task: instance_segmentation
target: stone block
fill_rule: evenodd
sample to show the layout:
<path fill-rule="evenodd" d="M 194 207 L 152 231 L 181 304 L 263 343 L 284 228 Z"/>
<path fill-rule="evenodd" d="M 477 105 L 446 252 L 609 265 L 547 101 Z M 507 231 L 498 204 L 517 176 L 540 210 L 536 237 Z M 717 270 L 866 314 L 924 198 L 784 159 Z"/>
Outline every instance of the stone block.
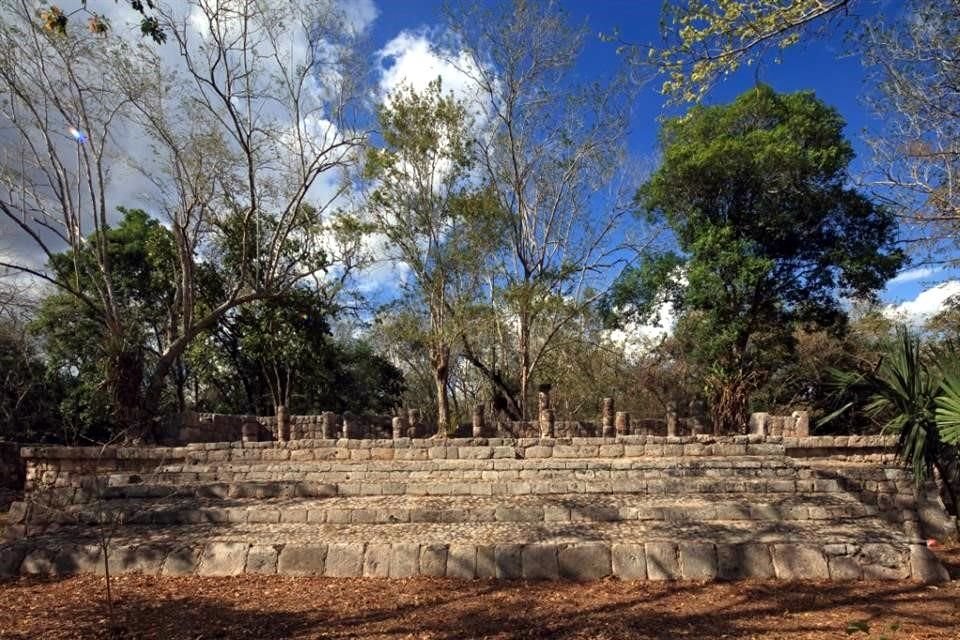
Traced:
<path fill-rule="evenodd" d="M 109 570 L 112 575 L 132 574 L 155 575 L 160 572 L 168 550 L 164 548 L 150 545 L 129 546 L 119 545 L 111 545 L 108 549 L 108 558 Z M 101 564 L 97 573 L 102 574 L 104 570 Z"/>
<path fill-rule="evenodd" d="M 246 564 L 245 573 L 250 574 L 275 574 L 277 570 L 278 551 L 273 545 L 252 545 L 248 552 Z"/>
<path fill-rule="evenodd" d="M 494 550 L 495 568 L 496 578 L 501 579 L 518 579 L 522 577 L 522 545 L 495 545 Z"/>
<path fill-rule="evenodd" d="M 426 576 L 435 576 L 442 577 L 446 574 L 446 570 L 448 551 L 447 545 L 439 544 L 429 544 L 420 546 L 419 575 Z"/>
<path fill-rule="evenodd" d="M 23 557 L 20 567 L 21 574 L 32 575 L 52 576 L 56 574 L 56 565 L 55 561 L 57 550 L 52 548 L 44 547 L 37 547 L 30 550 Z"/>
<path fill-rule="evenodd" d="M 765 544 L 722 544 L 716 546 L 718 562 L 718 578 L 732 580 L 748 578 L 773 578 L 775 574 L 769 547 Z"/>
<path fill-rule="evenodd" d="M 910 557 L 911 577 L 914 581 L 918 581 L 927 584 L 931 584 L 945 582 L 949 581 L 950 577 L 946 569 L 929 549 L 924 545 L 910 545 Z"/>
<path fill-rule="evenodd" d="M 715 580 L 718 573 L 716 553 L 713 543 L 679 543 L 679 561 L 682 577 L 687 580 Z"/>
<path fill-rule="evenodd" d="M 420 545 L 412 543 L 397 543 L 392 545 L 389 572 L 389 577 L 394 578 L 413 577 L 419 575 L 419 563 Z"/>
<path fill-rule="evenodd" d="M 862 579 L 862 570 L 860 564 L 852 557 L 845 555 L 833 556 L 828 558 L 828 562 L 830 579 L 834 581 L 855 581 Z"/>
<path fill-rule="evenodd" d="M 643 544 L 614 544 L 611 548 L 611 559 L 613 575 L 623 580 L 646 580 L 647 574 L 645 553 Z"/>
<path fill-rule="evenodd" d="M 558 556 L 556 545 L 550 544 L 531 544 L 523 547 L 521 555 L 522 575 L 524 579 L 547 580 L 555 580 L 559 577 Z"/>
<path fill-rule="evenodd" d="M 472 579 L 476 576 L 477 554 L 477 550 L 475 546 L 471 545 L 463 545 L 453 544 L 449 546 L 447 554 L 446 576 L 451 578 Z"/>
<path fill-rule="evenodd" d="M 650 580 L 673 580 L 681 577 L 677 548 L 675 544 L 667 542 L 651 542 L 644 545 L 645 551 L 647 575 Z"/>
<path fill-rule="evenodd" d="M 890 544 L 874 543 L 869 543 L 861 546 L 857 559 L 861 565 L 864 579 L 873 580 L 902 580 L 910 577 L 910 568 L 909 561 L 904 550 L 899 549 Z"/>
<path fill-rule="evenodd" d="M 487 545 L 485 546 L 478 546 L 476 549 L 476 577 L 481 578 L 493 578 L 497 577 L 495 547 Z"/>
<path fill-rule="evenodd" d="M 330 577 L 357 577 L 363 575 L 364 567 L 364 546 L 361 542 L 352 544 L 328 544 L 323 575 Z"/>
<path fill-rule="evenodd" d="M 822 552 L 818 547 L 812 545 L 798 544 L 774 544 L 773 549 L 773 563 L 777 578 L 788 580 L 813 579 L 829 579 L 829 572 L 827 561 Z"/>
<path fill-rule="evenodd" d="M 381 578 L 389 576 L 390 560 L 392 556 L 391 544 L 367 544 L 364 555 L 363 568 L 363 577 L 379 577 Z"/>
<path fill-rule="evenodd" d="M 577 580 L 590 580 L 602 578 L 611 574 L 611 555 L 609 545 L 605 543 L 585 543 L 581 544 L 575 544 L 561 548 L 558 555 L 559 563 L 559 570 L 561 577 Z"/>
<path fill-rule="evenodd" d="M 277 573 L 282 575 L 295 576 L 306 576 L 323 575 L 327 550 L 327 544 L 295 544 L 291 543 L 284 546 L 280 552 L 278 558 Z"/>
<path fill-rule="evenodd" d="M 197 570 L 200 561 L 201 549 L 196 547 L 190 547 L 184 546 L 172 550 L 167 556 L 161 568 L 161 574 L 167 576 L 178 576 L 193 575 Z"/>
<path fill-rule="evenodd" d="M 86 574 L 103 573 L 101 547 L 96 544 L 86 544 L 84 545 L 66 545 L 61 548 L 54 559 L 56 575 Z"/>
<path fill-rule="evenodd" d="M 495 513 L 496 522 L 541 522 L 544 518 L 543 510 L 539 507 L 511 507 L 501 506 L 496 508 Z"/>

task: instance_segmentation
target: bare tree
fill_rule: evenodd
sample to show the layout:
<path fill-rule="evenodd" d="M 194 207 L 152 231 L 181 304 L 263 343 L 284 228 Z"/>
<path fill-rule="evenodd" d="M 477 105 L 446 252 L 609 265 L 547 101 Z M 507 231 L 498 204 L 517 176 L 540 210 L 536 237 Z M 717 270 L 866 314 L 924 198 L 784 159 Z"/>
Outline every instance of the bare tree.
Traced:
<path fill-rule="evenodd" d="M 487 376 L 507 403 L 507 412 L 526 418 L 532 379 L 543 355 L 565 326 L 574 322 L 605 288 L 602 281 L 626 259 L 618 230 L 629 209 L 622 201 L 604 201 L 597 195 L 610 184 L 621 167 L 628 124 L 629 84 L 621 78 L 578 80 L 576 66 L 586 35 L 586 26 L 572 26 L 567 16 L 556 4 L 514 0 L 489 8 L 477 6 L 448 11 L 453 46 L 464 51 L 450 60 L 475 82 L 478 92 L 478 108 L 487 130 L 477 141 L 482 175 L 493 191 L 499 207 L 507 213 L 507 248 L 498 255 L 495 273 L 490 283 L 491 332 L 505 346 L 500 353 L 485 354 L 473 338 L 473 324 L 463 332 L 465 357 Z M 515 355 L 516 390 L 504 374 L 498 361 L 507 351 Z"/>
<path fill-rule="evenodd" d="M 347 186 L 338 173 L 352 165 L 365 136 L 348 125 L 357 76 L 353 51 L 359 29 L 330 3 L 191 0 L 173 9 L 158 9 L 156 16 L 168 39 L 164 48 L 142 43 L 135 47 L 119 30 L 59 33 L 46 28 L 26 0 L 13 0 L 0 12 L 0 44 L 7 53 L 0 62 L 0 91 L 4 98 L 0 114 L 7 139 L 0 161 L 0 207 L 5 227 L 17 230 L 44 260 L 2 259 L 0 266 L 42 279 L 79 300 L 103 326 L 108 381 L 120 426 L 139 425 L 129 432 L 141 438 L 147 418 L 156 412 L 168 375 L 190 342 L 238 305 L 277 296 L 304 279 L 330 268 L 324 249 L 330 238 L 330 208 Z M 176 292 L 169 310 L 165 347 L 148 370 L 113 289 L 112 267 L 104 233 L 122 196 L 143 198 L 173 231 Z M 203 266 L 226 263 L 231 272 L 215 299 L 199 299 Z M 70 263 L 53 258 L 62 249 L 69 249 Z M 141 193 L 129 193 L 129 182 L 144 183 Z"/>
<path fill-rule="evenodd" d="M 868 99 L 884 126 L 880 134 L 867 137 L 875 155 L 876 174 L 871 181 L 880 187 L 879 194 L 893 204 L 906 222 L 918 228 L 926 246 L 933 250 L 956 247 L 960 239 L 960 76 L 960 57 L 956 51 L 960 36 L 960 1 L 913 0 L 903 20 L 895 22 L 878 21 L 867 28 L 865 58 L 872 68 L 877 87 Z"/>

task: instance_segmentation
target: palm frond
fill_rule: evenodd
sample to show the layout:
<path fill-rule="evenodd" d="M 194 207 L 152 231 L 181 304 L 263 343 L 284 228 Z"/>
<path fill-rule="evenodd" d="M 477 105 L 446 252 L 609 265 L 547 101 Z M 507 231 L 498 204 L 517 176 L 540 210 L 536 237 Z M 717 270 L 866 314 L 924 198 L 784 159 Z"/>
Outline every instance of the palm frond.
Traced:
<path fill-rule="evenodd" d="M 960 375 L 950 374 L 945 377 L 941 385 L 941 393 L 935 398 L 936 408 L 936 423 L 942 440 L 947 443 L 953 445 L 960 443 Z"/>

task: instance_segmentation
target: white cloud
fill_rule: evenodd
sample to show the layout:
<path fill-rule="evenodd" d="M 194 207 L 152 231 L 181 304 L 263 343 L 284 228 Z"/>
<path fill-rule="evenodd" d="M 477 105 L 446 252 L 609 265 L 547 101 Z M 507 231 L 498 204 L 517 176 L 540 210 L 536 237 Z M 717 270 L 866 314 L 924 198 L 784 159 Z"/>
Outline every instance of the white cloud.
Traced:
<path fill-rule="evenodd" d="M 634 322 L 629 322 L 621 329 L 615 329 L 607 332 L 606 337 L 611 343 L 622 347 L 627 358 L 633 360 L 649 352 L 652 347 L 671 334 L 676 322 L 676 317 L 672 303 L 665 302 L 657 310 L 655 315 L 650 324 L 641 324 Z"/>
<path fill-rule="evenodd" d="M 945 304 L 948 299 L 954 296 L 960 295 L 960 280 L 950 280 L 929 288 L 921 292 L 912 300 L 908 300 L 896 305 L 888 305 L 884 310 L 884 315 L 892 319 L 916 325 L 921 324 L 945 308 Z"/>
<path fill-rule="evenodd" d="M 416 91 L 424 90 L 430 82 L 440 76 L 443 90 L 452 92 L 456 98 L 470 104 L 475 104 L 478 99 L 478 88 L 471 76 L 476 75 L 476 67 L 465 52 L 440 51 L 437 45 L 426 32 L 417 33 L 403 31 L 387 43 L 377 54 L 381 70 L 379 84 L 380 100 L 403 85 L 408 85 Z"/>
<path fill-rule="evenodd" d="M 930 267 L 921 267 L 901 272 L 887 283 L 890 284 L 898 284 L 922 280 L 930 277 L 941 272 L 943 270 Z"/>

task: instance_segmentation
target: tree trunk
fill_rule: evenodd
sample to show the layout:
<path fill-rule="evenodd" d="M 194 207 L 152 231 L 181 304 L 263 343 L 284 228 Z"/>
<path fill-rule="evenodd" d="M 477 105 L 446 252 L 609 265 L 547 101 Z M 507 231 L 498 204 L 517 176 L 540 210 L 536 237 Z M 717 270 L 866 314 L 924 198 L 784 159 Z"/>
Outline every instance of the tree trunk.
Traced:
<path fill-rule="evenodd" d="M 431 358 L 433 369 L 438 412 L 437 421 L 437 436 L 445 437 L 450 424 L 449 400 L 447 386 L 449 374 L 449 346 L 441 343 L 432 349 Z"/>
<path fill-rule="evenodd" d="M 530 337 L 529 316 L 525 309 L 520 313 L 519 320 L 520 322 L 518 348 L 520 359 L 520 363 L 519 382 L 520 386 L 519 395 L 519 407 L 522 421 L 528 420 L 528 400 L 530 369 Z"/>

